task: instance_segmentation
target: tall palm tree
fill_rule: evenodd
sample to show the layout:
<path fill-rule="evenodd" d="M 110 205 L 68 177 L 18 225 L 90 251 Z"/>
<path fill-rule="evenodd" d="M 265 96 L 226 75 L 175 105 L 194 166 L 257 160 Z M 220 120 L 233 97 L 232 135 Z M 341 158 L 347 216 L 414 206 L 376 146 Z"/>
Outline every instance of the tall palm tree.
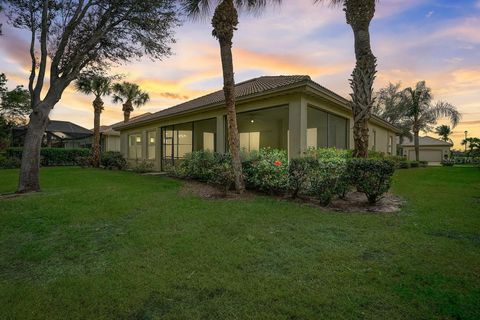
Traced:
<path fill-rule="evenodd" d="M 434 104 L 432 103 L 433 98 L 430 88 L 426 86 L 425 81 L 419 81 L 414 88 L 409 87 L 403 90 L 403 103 L 405 110 L 405 115 L 412 123 L 412 128 L 414 139 L 416 161 L 419 161 L 419 132 L 422 131 L 427 132 L 433 130 L 432 126 L 436 124 L 441 117 L 445 117 L 449 119 L 453 129 L 458 124 L 461 118 L 461 114 L 457 111 L 456 107 L 446 102 L 441 101 Z"/>
<path fill-rule="evenodd" d="M 80 74 L 80 75 L 75 83 L 76 90 L 88 95 L 93 94 L 95 97 L 92 104 L 94 109 L 94 138 L 92 148 L 92 163 L 94 167 L 100 167 L 100 118 L 104 103 L 101 97 L 111 94 L 112 82 L 113 77 L 107 76 L 101 71 L 95 70 L 90 70 Z"/>
<path fill-rule="evenodd" d="M 451 140 L 449 137 L 452 133 L 450 126 L 446 125 L 441 125 L 435 128 L 435 133 L 440 136 L 443 141 L 447 142 Z"/>
<path fill-rule="evenodd" d="M 354 157 L 368 157 L 368 121 L 371 116 L 371 111 L 374 102 L 373 93 L 373 85 L 376 73 L 376 59 L 371 50 L 369 26 L 374 16 L 376 0 L 315 0 L 316 4 L 322 2 L 334 6 L 343 6 L 345 13 L 347 23 L 351 26 L 354 36 L 354 45 L 356 60 L 356 64 L 352 74 L 350 85 L 353 91 L 351 95 L 351 105 L 353 113 L 354 123 L 353 131 L 354 137 Z"/>
<path fill-rule="evenodd" d="M 232 42 L 233 36 L 238 24 L 238 13 L 237 8 L 244 8 L 251 11 L 257 11 L 267 5 L 268 3 L 281 2 L 281 0 L 183 0 L 183 6 L 188 15 L 194 18 L 200 16 L 208 16 L 212 6 L 215 5 L 215 9 L 211 23 L 213 28 L 212 34 L 219 42 L 222 65 L 225 101 L 227 110 L 228 136 L 229 148 L 232 158 L 232 163 L 235 179 L 235 188 L 238 193 L 244 192 L 244 186 L 241 161 L 240 156 L 240 148 L 235 105 L 235 89 L 234 72 L 232 50 Z"/>
<path fill-rule="evenodd" d="M 129 122 L 131 112 L 134 110 L 134 106 L 138 108 L 146 104 L 150 99 L 149 94 L 141 90 L 137 84 L 123 81 L 125 82 L 114 84 L 112 89 L 114 94 L 113 97 L 113 103 L 122 103 L 122 109 L 124 113 L 124 122 Z"/>

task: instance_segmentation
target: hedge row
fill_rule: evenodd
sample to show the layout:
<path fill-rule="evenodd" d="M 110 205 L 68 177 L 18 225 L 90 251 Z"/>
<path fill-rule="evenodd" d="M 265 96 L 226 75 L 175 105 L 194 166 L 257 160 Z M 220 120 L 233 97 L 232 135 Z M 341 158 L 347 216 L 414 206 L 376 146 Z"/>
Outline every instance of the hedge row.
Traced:
<path fill-rule="evenodd" d="M 290 194 L 293 198 L 302 195 L 316 197 L 322 205 L 328 205 L 334 197 L 343 198 L 351 189 L 355 189 L 365 194 L 370 203 L 375 203 L 389 190 L 395 166 L 394 162 L 386 159 L 358 159 L 349 157 L 347 151 L 331 150 L 326 149 L 310 150 L 305 157 L 288 161 L 286 151 L 265 148 L 259 151 L 244 155 L 242 160 L 244 177 L 247 188 L 271 194 Z M 210 152 L 198 151 L 189 154 L 179 166 L 170 168 L 170 173 L 178 177 L 198 180 L 214 184 L 226 191 L 233 186 L 233 171 L 229 155 L 222 155 Z"/>
<path fill-rule="evenodd" d="M 82 157 L 87 157 L 91 154 L 89 149 L 83 149 L 79 148 L 75 149 L 53 148 L 42 148 L 40 153 L 41 159 L 41 166 L 60 166 L 77 165 L 77 158 Z M 23 148 L 8 148 L 5 152 L 6 158 L 13 159 L 21 160 Z"/>

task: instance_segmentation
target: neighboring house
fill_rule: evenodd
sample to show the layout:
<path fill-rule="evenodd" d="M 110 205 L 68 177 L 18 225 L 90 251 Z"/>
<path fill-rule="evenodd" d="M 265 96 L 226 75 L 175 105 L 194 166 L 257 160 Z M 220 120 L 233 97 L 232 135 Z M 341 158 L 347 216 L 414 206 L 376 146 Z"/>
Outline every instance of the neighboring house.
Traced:
<path fill-rule="evenodd" d="M 100 136 L 101 150 L 102 152 L 109 151 L 113 151 L 120 152 L 120 132 L 113 129 L 113 127 L 121 124 L 125 122 L 119 122 L 109 126 L 100 126 Z M 152 113 L 148 112 L 132 118 L 131 117 L 130 121 L 137 119 L 137 120 L 150 115 Z"/>
<path fill-rule="evenodd" d="M 453 145 L 453 143 L 426 136 L 422 137 L 419 137 L 419 161 L 427 161 L 431 163 L 439 163 L 450 155 L 450 149 Z M 413 140 L 406 139 L 403 143 L 399 144 L 399 148 L 401 149 L 401 154 L 409 160 L 414 161 L 416 160 L 415 153 L 415 149 Z"/>
<path fill-rule="evenodd" d="M 93 132 L 85 128 L 71 122 L 66 121 L 50 120 L 43 137 L 42 146 L 47 147 L 74 148 L 90 148 L 92 143 L 92 138 Z M 16 146 L 18 147 L 23 146 L 24 141 L 27 130 L 26 126 L 12 128 L 12 146 Z"/>
<path fill-rule="evenodd" d="M 241 149 L 251 151 L 264 147 L 283 149 L 288 152 L 289 158 L 301 156 L 309 147 L 320 147 L 353 148 L 352 111 L 346 99 L 311 80 L 309 76 L 264 76 L 236 84 L 236 101 L 238 128 Z M 167 165 L 182 159 L 186 154 L 195 150 L 210 150 L 222 153 L 227 150 L 226 110 L 224 100 L 224 94 L 221 90 L 135 120 L 112 126 L 121 133 L 121 151 L 128 160 L 146 160 L 152 162 L 157 170 L 162 170 Z M 377 151 L 396 155 L 395 137 L 399 130 L 389 123 L 377 117 L 372 117 L 369 123 L 371 148 Z"/>

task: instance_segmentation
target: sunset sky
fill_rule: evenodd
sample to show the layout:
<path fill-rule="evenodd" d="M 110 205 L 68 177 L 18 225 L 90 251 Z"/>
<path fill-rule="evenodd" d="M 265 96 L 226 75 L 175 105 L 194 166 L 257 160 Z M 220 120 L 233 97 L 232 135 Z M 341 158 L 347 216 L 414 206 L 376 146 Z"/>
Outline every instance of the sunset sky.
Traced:
<path fill-rule="evenodd" d="M 455 128 L 452 137 L 456 148 L 462 148 L 459 144 L 467 129 L 470 136 L 480 137 L 480 0 L 382 0 L 378 2 L 376 14 L 371 26 L 373 50 L 378 59 L 378 74 L 375 84 L 376 90 L 392 82 L 401 82 L 403 86 L 413 86 L 418 80 L 426 80 L 428 86 L 432 88 L 435 100 L 443 100 L 454 104 L 463 115 L 462 122 Z M 241 14 L 239 26 L 234 38 L 234 62 L 237 82 L 262 75 L 301 74 L 310 75 L 313 80 L 347 98 L 350 91 L 348 80 L 354 65 L 353 36 L 341 9 L 312 4 L 314 0 L 284 0 L 282 5 L 267 9 L 260 15 Z M 218 44 L 211 35 L 210 18 L 203 21 L 185 21 L 176 31 L 177 43 L 172 46 L 174 55 L 162 61 L 139 60 L 116 68 L 112 72 L 126 75 L 125 80 L 137 83 L 151 95 L 151 101 L 132 115 L 157 111 L 221 88 L 222 82 Z M 8 75 L 10 88 L 20 84 L 26 85 L 29 71 L 28 35 L 5 24 L 0 39 L 0 71 Z M 93 128 L 92 97 L 81 95 L 69 87 L 51 115 L 51 119 L 72 121 L 88 128 Z M 106 125 L 122 120 L 121 106 L 112 104 L 110 98 L 105 98 L 105 110 L 102 116 L 102 124 Z"/>

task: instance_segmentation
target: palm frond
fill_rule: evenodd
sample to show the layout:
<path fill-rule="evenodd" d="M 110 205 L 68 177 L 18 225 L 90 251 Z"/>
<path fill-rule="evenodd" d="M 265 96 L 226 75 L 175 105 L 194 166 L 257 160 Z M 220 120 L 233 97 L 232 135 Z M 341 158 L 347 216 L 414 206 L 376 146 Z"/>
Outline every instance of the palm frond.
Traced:
<path fill-rule="evenodd" d="M 448 118 L 451 123 L 453 128 L 457 126 L 460 121 L 462 117 L 460 112 L 458 111 L 456 107 L 451 104 L 446 102 L 440 101 L 433 107 L 432 107 L 430 112 L 434 117 L 438 119 L 439 118 L 444 117 Z"/>

